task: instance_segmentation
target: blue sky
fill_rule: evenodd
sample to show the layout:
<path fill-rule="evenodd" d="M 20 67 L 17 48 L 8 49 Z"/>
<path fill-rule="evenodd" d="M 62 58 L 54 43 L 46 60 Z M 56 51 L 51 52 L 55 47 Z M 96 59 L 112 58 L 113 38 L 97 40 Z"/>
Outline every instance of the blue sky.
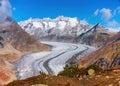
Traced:
<path fill-rule="evenodd" d="M 12 17 L 17 21 L 25 20 L 31 17 L 34 18 L 43 18 L 47 17 L 54 18 L 61 15 L 71 17 L 77 17 L 82 20 L 86 20 L 88 23 L 93 24 L 100 22 L 99 23 L 103 24 L 103 26 L 111 28 L 120 28 L 120 0 L 9 0 L 12 6 Z"/>

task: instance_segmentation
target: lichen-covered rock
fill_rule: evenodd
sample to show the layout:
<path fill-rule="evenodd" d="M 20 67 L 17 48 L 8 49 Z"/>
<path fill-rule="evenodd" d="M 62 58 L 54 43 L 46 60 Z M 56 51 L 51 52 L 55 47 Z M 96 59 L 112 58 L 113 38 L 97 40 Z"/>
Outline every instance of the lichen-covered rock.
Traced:
<path fill-rule="evenodd" d="M 92 76 L 90 75 L 95 75 L 95 71 L 93 69 L 89 69 L 88 72 L 89 75 Z"/>

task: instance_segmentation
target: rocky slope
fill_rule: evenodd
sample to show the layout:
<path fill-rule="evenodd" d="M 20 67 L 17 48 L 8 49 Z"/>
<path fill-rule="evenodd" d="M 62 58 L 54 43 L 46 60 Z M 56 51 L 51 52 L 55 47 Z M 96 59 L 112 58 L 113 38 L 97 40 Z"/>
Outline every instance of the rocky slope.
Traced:
<path fill-rule="evenodd" d="M 0 48 L 0 86 L 8 83 L 14 80 L 16 80 L 16 76 L 12 69 L 13 69 L 13 65 L 9 63 L 12 62 L 13 62 L 17 60 L 21 57 L 22 53 L 14 48 L 11 44 L 6 44 L 5 43 L 4 48 Z"/>
<path fill-rule="evenodd" d="M 99 24 L 93 25 L 91 23 L 91 25 L 82 20 L 79 20 L 79 19 L 75 17 L 75 18 L 66 17 L 62 16 L 60 16 L 54 19 L 46 18 L 42 19 L 36 18 L 38 19 L 33 19 L 31 18 L 27 20 L 19 22 L 18 24 L 27 32 L 34 36 L 36 39 L 41 40 L 58 41 L 68 42 L 77 43 L 82 43 L 98 47 L 102 45 L 104 45 L 104 43 L 107 39 L 111 37 L 111 32 L 103 27 L 102 25 L 98 23 Z"/>
<path fill-rule="evenodd" d="M 104 69 L 106 69 L 107 67 L 107 69 L 115 66 L 119 66 L 120 64 L 120 41 L 118 40 L 114 41 L 110 41 L 112 42 L 110 43 L 94 52 L 87 56 L 82 58 L 81 59 L 78 63 L 78 64 L 82 64 L 83 66 L 87 66 L 91 64 L 96 64 L 103 68 Z"/>
<path fill-rule="evenodd" d="M 116 33 L 112 32 L 110 32 L 104 28 L 101 24 L 97 23 L 99 24 L 97 24 L 90 29 L 90 31 L 82 35 L 82 37 L 80 36 L 79 35 L 78 40 L 80 40 L 80 43 L 87 44 L 88 45 L 100 47 L 103 46 L 109 42 L 107 40 L 114 36 Z M 80 37 L 82 38 L 79 38 Z"/>
<path fill-rule="evenodd" d="M 5 84 L 9 84 L 7 83 L 14 81 L 12 80 L 16 80 L 16 76 L 14 72 L 11 70 L 13 66 L 7 62 L 7 61 L 2 58 L 0 58 L 0 86 Z"/>
<path fill-rule="evenodd" d="M 116 42 L 120 40 L 120 32 L 119 32 L 114 35 L 109 39 L 108 39 L 106 43 L 111 43 Z"/>
<path fill-rule="evenodd" d="M 49 50 L 50 48 L 49 46 L 45 45 L 44 45 L 40 43 L 27 33 L 23 30 L 21 28 L 16 22 L 9 17 L 7 17 L 5 21 L 4 19 L 4 21 L 0 23 L 1 27 L 0 25 L 0 35 L 1 39 L 6 41 L 10 43 L 11 43 L 11 44 L 14 48 L 23 52 L 32 51 L 38 51 L 42 50 L 41 51 L 45 50 Z"/>

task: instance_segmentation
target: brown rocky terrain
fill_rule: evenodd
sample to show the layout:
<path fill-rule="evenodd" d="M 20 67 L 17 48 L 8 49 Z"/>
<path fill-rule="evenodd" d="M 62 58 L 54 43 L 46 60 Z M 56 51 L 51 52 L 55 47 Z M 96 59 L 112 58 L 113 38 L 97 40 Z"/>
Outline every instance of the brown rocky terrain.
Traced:
<path fill-rule="evenodd" d="M 2 58 L 0 58 L 0 86 L 1 86 L 10 82 L 14 80 L 16 80 L 16 76 L 14 72 L 11 70 L 13 66 L 5 60 Z"/>
<path fill-rule="evenodd" d="M 88 76 L 85 76 L 77 78 L 72 78 L 63 76 L 59 76 L 45 75 L 41 75 L 33 77 L 23 80 L 19 80 L 12 82 L 5 86 L 45 86 L 43 85 L 48 86 L 119 86 L 120 84 L 120 67 L 116 67 L 118 68 L 114 68 L 101 72 L 100 74 Z"/>
<path fill-rule="evenodd" d="M 50 86 L 79 86 L 80 83 L 78 79 L 74 78 L 65 77 L 63 76 L 59 76 L 45 75 L 39 75 L 41 76 L 37 76 L 29 78 L 25 80 L 21 80 L 15 81 L 14 82 L 7 85 L 8 86 L 31 86 L 37 84 L 44 84 Z"/>
<path fill-rule="evenodd" d="M 0 86 L 8 83 L 14 80 L 16 80 L 16 76 L 13 70 L 11 69 L 13 69 L 13 65 L 9 63 L 12 62 L 13 62 L 17 60 L 21 57 L 22 53 L 14 48 L 11 44 L 7 43 L 6 42 L 4 48 L 0 48 Z"/>
<path fill-rule="evenodd" d="M 119 32 L 115 34 L 110 38 L 108 39 L 106 43 L 110 43 L 115 42 L 120 40 L 120 32 Z"/>
<path fill-rule="evenodd" d="M 113 42 L 106 45 L 96 51 L 85 57 L 81 58 L 79 62 L 78 63 L 78 64 L 82 64 L 83 66 L 87 66 L 91 64 L 96 64 L 105 69 L 108 68 L 114 67 L 115 66 L 119 66 L 120 64 L 120 41 L 115 41 L 117 42 Z"/>

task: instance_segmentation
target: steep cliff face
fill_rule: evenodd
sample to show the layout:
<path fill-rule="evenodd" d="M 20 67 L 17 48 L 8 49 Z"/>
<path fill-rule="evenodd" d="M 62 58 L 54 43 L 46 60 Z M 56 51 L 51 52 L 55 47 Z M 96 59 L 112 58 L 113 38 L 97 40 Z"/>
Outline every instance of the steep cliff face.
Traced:
<path fill-rule="evenodd" d="M 110 32 L 104 28 L 101 24 L 97 23 L 99 24 L 97 24 L 94 26 L 87 32 L 81 35 L 76 39 L 78 39 L 80 43 L 86 44 L 91 46 L 100 47 L 105 45 L 108 39 L 109 39 L 115 34 L 117 33 Z"/>
<path fill-rule="evenodd" d="M 78 63 L 79 64 L 83 64 L 81 65 L 87 66 L 91 64 L 96 64 L 105 69 L 108 68 L 114 67 L 115 66 L 119 66 L 120 64 L 120 41 L 118 41 L 110 43 L 103 47 L 94 52 L 87 56 L 82 58 L 81 59 Z"/>

